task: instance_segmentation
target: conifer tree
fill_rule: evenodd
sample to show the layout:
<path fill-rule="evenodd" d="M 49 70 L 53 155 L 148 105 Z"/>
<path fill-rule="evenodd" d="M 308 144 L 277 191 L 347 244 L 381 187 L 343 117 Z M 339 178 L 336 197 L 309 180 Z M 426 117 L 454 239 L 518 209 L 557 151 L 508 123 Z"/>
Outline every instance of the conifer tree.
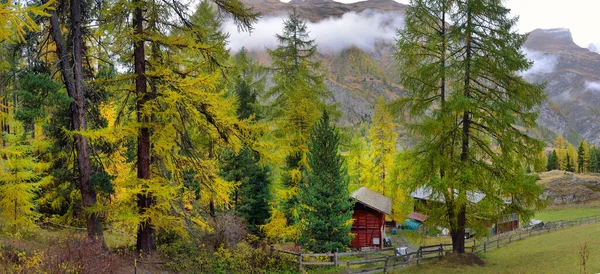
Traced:
<path fill-rule="evenodd" d="M 88 129 L 87 114 L 89 107 L 87 105 L 85 92 L 86 88 L 83 59 L 84 55 L 84 20 L 83 16 L 86 11 L 83 1 L 77 0 L 73 0 L 68 4 L 69 12 L 71 35 L 69 38 L 70 43 L 66 43 L 62 30 L 62 26 L 59 22 L 57 12 L 52 10 L 50 20 L 51 31 L 56 47 L 56 53 L 59 59 L 63 82 L 69 96 L 73 101 L 71 107 L 71 130 L 75 132 L 72 137 L 75 143 L 78 183 L 79 189 L 82 196 L 82 204 L 85 211 L 86 209 L 86 223 L 88 238 L 95 239 L 103 243 L 103 232 L 100 213 L 97 208 L 97 193 L 91 181 L 92 171 L 91 153 L 89 139 L 81 133 Z"/>
<path fill-rule="evenodd" d="M 235 182 L 238 184 L 233 193 L 232 203 L 234 212 L 245 219 L 249 233 L 260 234 L 259 226 L 264 225 L 270 216 L 270 208 L 271 194 L 270 189 L 271 179 L 271 175 L 269 167 L 259 165 L 259 159 L 250 149 L 246 148 L 236 154 L 231 151 L 225 151 L 221 157 L 223 164 L 220 174 L 226 180 Z"/>
<path fill-rule="evenodd" d="M 585 157 L 584 145 L 585 141 L 582 141 L 579 146 L 577 152 L 577 161 L 578 165 L 577 172 L 582 173 L 586 172 L 585 165 L 584 157 Z"/>
<path fill-rule="evenodd" d="M 569 143 L 567 147 L 567 155 L 569 156 L 567 160 L 566 158 L 567 166 L 568 166 L 567 170 L 571 172 L 576 172 L 578 169 L 578 165 L 577 158 L 578 160 L 577 150 L 573 145 Z"/>
<path fill-rule="evenodd" d="M 565 171 L 574 172 L 574 167 L 573 167 L 571 159 L 570 154 L 566 154 L 566 162 Z"/>
<path fill-rule="evenodd" d="M 223 207 L 228 204 L 232 185 L 216 175 L 218 169 L 215 152 L 225 148 L 239 150 L 241 141 L 248 133 L 248 126 L 237 121 L 234 98 L 224 96 L 223 75 L 225 71 L 224 64 L 229 57 L 224 47 L 225 42 L 219 26 L 222 22 L 216 18 L 208 3 L 202 3 L 194 16 L 187 13 L 187 5 L 181 1 L 163 2 L 138 0 L 128 1 L 123 0 L 114 2 L 109 12 L 111 20 L 105 27 L 110 30 L 121 30 L 121 39 L 115 42 L 113 50 L 133 61 L 129 64 L 134 74 L 122 79 L 135 79 L 134 87 L 121 103 L 118 120 L 124 138 L 137 138 L 135 167 L 137 171 L 133 186 L 131 180 L 116 179 L 125 184 L 120 187 L 128 189 L 134 194 L 137 206 L 135 214 L 138 227 L 136 249 L 146 252 L 156 249 L 156 229 L 172 230 L 184 236 L 193 228 L 206 225 L 204 219 L 206 211 L 213 218 L 217 207 Z M 237 0 L 213 0 L 220 10 L 229 13 L 241 29 L 248 30 L 258 15 Z M 133 26 L 122 18 L 123 12 L 131 15 Z M 135 109 L 135 115 L 124 114 L 123 109 Z M 128 51 L 122 51 L 133 44 L 133 59 Z M 126 177 L 132 174 L 114 174 Z"/>
<path fill-rule="evenodd" d="M 407 99 L 401 100 L 400 107 L 411 114 L 408 128 L 418 141 L 416 148 L 407 156 L 413 163 L 413 168 L 409 173 L 407 187 L 409 193 L 421 187 L 431 188 L 433 195 L 445 200 L 440 208 L 431 209 L 430 219 L 438 219 L 428 224 L 448 227 L 452 233 L 453 252 L 464 253 L 464 236 L 466 227 L 483 232 L 486 228 L 483 219 L 497 219 L 501 214 L 516 213 L 526 219 L 532 216 L 531 209 L 541 205 L 538 195 L 541 190 L 535 183 L 535 179 L 524 174 L 524 162 L 531 163 L 542 148 L 541 142 L 530 137 L 515 125 L 520 123 L 526 128 L 534 127 L 537 114 L 535 108 L 544 100 L 544 94 L 541 86 L 528 83 L 517 74 L 531 65 L 520 50 L 526 37 L 513 31 L 516 20 L 508 17 L 509 10 L 503 7 L 500 0 L 470 0 L 454 1 L 414 0 L 407 11 L 407 28 L 400 33 L 398 58 L 410 73 L 401 77 L 401 82 L 407 89 Z M 467 198 L 470 191 L 483 193 L 486 197 L 476 205 Z M 517 197 L 509 208 L 505 208 L 500 197 Z M 445 17 L 453 23 L 446 35 L 440 19 Z"/>
<path fill-rule="evenodd" d="M 384 98 L 380 97 L 377 101 L 372 118 L 372 124 L 369 133 L 369 137 L 372 150 L 370 151 L 373 167 L 372 173 L 375 175 L 375 182 L 371 182 L 370 187 L 373 190 L 387 196 L 392 193 L 390 190 L 393 183 L 390 176 L 393 166 L 394 157 L 396 149 L 396 141 L 398 134 L 395 132 L 391 114 L 388 113 Z"/>
<path fill-rule="evenodd" d="M 325 110 L 320 120 L 313 128 L 309 144 L 308 167 L 299 186 L 298 199 L 300 204 L 299 213 L 301 228 L 301 234 L 300 243 L 304 244 L 307 249 L 314 252 L 332 252 L 337 249 L 345 250 L 351 240 L 350 231 L 351 224 L 349 221 L 353 213 L 352 204 L 349 198 L 347 172 L 339 152 L 339 136 L 335 126 L 330 125 L 329 115 Z"/>
<path fill-rule="evenodd" d="M 270 108 L 269 118 L 275 120 L 277 125 L 276 134 L 287 154 L 281 180 L 284 187 L 284 194 L 280 195 L 283 201 L 282 207 L 287 219 L 288 224 L 295 224 L 297 216 L 297 188 L 306 167 L 307 142 L 312 125 L 318 120 L 321 110 L 326 107 L 324 100 L 329 94 L 324 85 L 324 74 L 319 71 L 320 63 L 314 60 L 317 48 L 313 40 L 309 38 L 309 32 L 305 21 L 300 18 L 294 10 L 284 22 L 283 33 L 276 35 L 280 45 L 274 50 L 267 50 L 273 62 L 272 68 L 274 72 L 273 79 L 274 86 L 265 94 L 265 98 L 274 98 Z"/>
<path fill-rule="evenodd" d="M 547 171 L 557 170 L 558 168 L 558 157 L 555 149 L 550 154 L 548 158 Z"/>
<path fill-rule="evenodd" d="M 566 153 L 567 153 L 566 149 L 568 142 L 560 135 L 555 139 L 554 143 L 554 147 L 556 151 L 558 162 L 558 169 L 561 170 L 565 170 L 566 164 L 565 157 L 566 159 Z"/>

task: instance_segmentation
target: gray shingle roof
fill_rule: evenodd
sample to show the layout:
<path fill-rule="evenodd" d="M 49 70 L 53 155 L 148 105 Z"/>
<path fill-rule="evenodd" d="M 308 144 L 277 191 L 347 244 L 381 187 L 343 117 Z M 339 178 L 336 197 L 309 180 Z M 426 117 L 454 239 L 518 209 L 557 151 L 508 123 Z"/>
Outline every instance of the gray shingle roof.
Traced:
<path fill-rule="evenodd" d="M 444 202 L 444 197 L 439 193 L 434 192 L 430 187 L 422 187 L 411 193 L 411 196 L 415 198 L 433 201 Z M 466 194 L 468 201 L 475 204 L 479 203 L 480 201 L 484 199 L 486 195 L 480 192 L 476 191 L 472 191 L 468 190 Z M 458 196 L 458 191 L 455 189 L 455 196 Z"/>
<path fill-rule="evenodd" d="M 351 197 L 356 200 L 365 205 L 371 208 L 383 213 L 390 214 L 391 212 L 392 200 L 384 195 L 377 193 L 365 187 L 361 187 L 361 188 L 352 193 Z"/>

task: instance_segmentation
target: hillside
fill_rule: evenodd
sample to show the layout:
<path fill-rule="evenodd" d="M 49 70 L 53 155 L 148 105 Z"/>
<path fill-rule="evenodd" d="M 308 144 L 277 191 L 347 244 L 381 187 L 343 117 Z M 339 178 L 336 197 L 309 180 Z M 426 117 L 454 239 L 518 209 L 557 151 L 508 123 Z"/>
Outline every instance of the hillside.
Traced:
<path fill-rule="evenodd" d="M 561 135 L 568 136 L 570 142 L 577 143 L 573 135 L 579 135 L 595 144 L 600 146 L 600 125 L 597 120 L 600 112 L 600 81 L 600 55 L 585 48 L 581 48 L 574 43 L 570 32 L 565 29 L 556 29 L 544 30 L 538 29 L 531 32 L 525 45 L 527 49 L 538 51 L 547 57 L 555 60 L 553 68 L 547 73 L 535 73 L 527 77 L 528 80 L 538 83 L 547 82 L 545 90 L 548 95 L 548 103 L 543 106 L 538 123 Z"/>
<path fill-rule="evenodd" d="M 579 174 L 568 172 L 554 170 L 556 171 L 545 172 L 540 174 L 540 181 L 537 182 L 544 185 L 544 189 L 542 197 L 548 200 L 550 205 L 571 204 L 591 203 L 600 201 L 600 176 L 585 174 Z"/>
<path fill-rule="evenodd" d="M 565 29 L 556 29 L 544 30 L 538 29 L 531 32 L 524 46 L 524 50 L 529 58 L 535 61 L 534 68 L 522 74 L 528 81 L 536 83 L 547 83 L 545 91 L 548 95 L 548 100 L 541 108 L 538 120 L 539 127 L 531 133 L 551 144 L 556 135 L 564 135 L 572 144 L 578 144 L 583 137 L 595 145 L 600 145 L 600 123 L 597 123 L 600 110 L 600 55 L 585 48 L 580 47 L 574 43 L 570 32 Z M 340 103 L 343 116 L 340 122 L 343 125 L 353 124 L 367 118 L 371 115 L 375 97 L 383 96 L 390 100 L 402 95 L 402 88 L 396 84 L 398 80 L 398 70 L 394 56 L 394 40 L 376 41 L 374 48 L 366 49 L 353 46 L 337 52 L 320 51 L 319 57 L 323 63 L 328 76 L 327 84 L 334 93 L 333 101 Z M 286 3 L 275 0 L 244 0 L 246 4 L 253 7 L 265 17 L 282 16 L 294 9 L 303 17 L 313 22 L 331 18 L 337 18 L 347 13 L 369 10 L 377 12 L 397 12 L 401 17 L 407 6 L 388 0 L 371 0 L 349 4 L 344 4 L 328 0 L 296 0 Z M 268 59 L 263 52 L 258 52 L 259 61 L 266 64 Z"/>

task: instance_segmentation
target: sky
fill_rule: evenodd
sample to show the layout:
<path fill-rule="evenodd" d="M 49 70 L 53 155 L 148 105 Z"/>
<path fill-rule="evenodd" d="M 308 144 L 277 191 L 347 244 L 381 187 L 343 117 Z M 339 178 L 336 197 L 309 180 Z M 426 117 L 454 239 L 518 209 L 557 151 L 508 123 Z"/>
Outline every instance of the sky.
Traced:
<path fill-rule="evenodd" d="M 519 16 L 519 21 L 517 26 L 518 32 L 525 33 L 531 31 L 537 28 L 567 28 L 571 31 L 575 43 L 582 47 L 586 47 L 591 43 L 596 43 L 600 45 L 600 0 L 504 0 L 505 6 L 510 9 L 513 16 Z M 359 2 L 354 0 L 336 0 L 334 1 L 346 3 Z M 395 0 L 398 2 L 408 4 L 409 0 Z"/>

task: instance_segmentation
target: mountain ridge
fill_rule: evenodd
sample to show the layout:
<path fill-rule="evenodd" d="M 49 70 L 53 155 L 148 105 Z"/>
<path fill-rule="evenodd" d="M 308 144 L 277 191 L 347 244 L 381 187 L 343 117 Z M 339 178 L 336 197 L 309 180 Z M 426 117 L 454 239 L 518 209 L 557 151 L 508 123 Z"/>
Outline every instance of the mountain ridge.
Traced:
<path fill-rule="evenodd" d="M 546 83 L 545 90 L 549 100 L 540 107 L 538 122 L 540 128 L 535 131 L 537 136 L 546 140 L 550 145 L 556 135 L 564 135 L 573 145 L 578 145 L 582 138 L 596 145 L 600 145 L 600 107 L 600 55 L 574 43 L 569 29 L 557 28 L 555 29 L 536 29 L 530 32 L 523 49 L 532 51 L 537 59 L 532 70 L 524 73 L 524 78 L 533 83 Z M 362 50 L 354 46 L 337 53 L 319 52 L 319 59 L 323 62 L 328 77 L 327 84 L 334 94 L 331 102 L 339 102 L 343 113 L 341 125 L 354 124 L 371 116 L 376 97 L 383 96 L 389 101 L 402 96 L 402 87 L 397 84 L 399 71 L 394 57 L 395 43 L 388 41 L 379 41 L 373 50 Z M 371 0 L 348 4 L 339 3 L 331 0 L 294 0 L 289 3 L 285 3 L 274 0 L 243 0 L 247 5 L 252 6 L 264 16 L 283 16 L 295 9 L 300 16 L 312 22 L 316 22 L 332 18 L 338 18 L 349 12 L 359 12 L 369 9 L 384 12 L 390 11 L 404 13 L 407 6 L 390 0 Z M 364 66 L 356 65 L 357 60 L 365 62 Z"/>

